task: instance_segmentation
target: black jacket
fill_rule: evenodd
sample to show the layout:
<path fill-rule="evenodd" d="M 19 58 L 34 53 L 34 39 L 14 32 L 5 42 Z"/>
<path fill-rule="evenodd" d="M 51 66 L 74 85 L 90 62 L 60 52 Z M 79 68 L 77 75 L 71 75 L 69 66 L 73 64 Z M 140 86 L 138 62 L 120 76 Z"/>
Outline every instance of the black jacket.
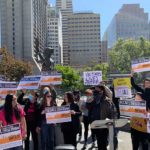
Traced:
<path fill-rule="evenodd" d="M 70 110 L 73 110 L 78 113 L 74 115 L 71 115 L 71 117 L 72 121 L 70 122 L 62 123 L 61 126 L 62 132 L 67 132 L 65 133 L 70 132 L 78 133 L 79 132 L 80 122 L 79 118 L 81 115 L 81 111 L 79 110 L 79 106 L 77 104 L 73 103 L 71 103 L 70 106 Z M 63 104 L 62 102 L 62 105 L 66 105 L 65 101 Z"/>
<path fill-rule="evenodd" d="M 95 98 L 92 102 L 86 104 L 89 111 L 89 120 L 91 123 L 96 120 L 105 120 L 107 118 L 111 119 L 116 118 L 116 110 L 114 104 L 108 100 L 107 99 L 106 97 L 102 96 L 98 96 L 96 100 Z"/>
<path fill-rule="evenodd" d="M 144 89 L 140 87 L 136 84 L 135 85 L 134 79 L 135 78 L 131 77 L 131 84 L 135 90 L 142 93 L 142 97 L 144 101 L 145 100 L 146 101 L 146 105 L 147 109 L 150 109 L 150 88 L 148 88 Z"/>

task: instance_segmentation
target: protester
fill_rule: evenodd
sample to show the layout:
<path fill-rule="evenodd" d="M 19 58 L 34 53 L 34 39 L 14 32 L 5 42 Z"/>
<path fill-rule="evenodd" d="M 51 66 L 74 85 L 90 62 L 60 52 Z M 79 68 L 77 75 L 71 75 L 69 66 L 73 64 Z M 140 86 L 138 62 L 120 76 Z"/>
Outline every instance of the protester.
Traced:
<path fill-rule="evenodd" d="M 71 122 L 62 123 L 61 126 L 62 131 L 64 136 L 64 140 L 65 144 L 71 144 L 76 147 L 77 145 L 76 136 L 79 131 L 79 127 L 80 123 L 79 118 L 81 114 L 80 109 L 79 111 L 79 107 L 78 105 L 74 103 L 74 96 L 72 92 L 66 92 L 64 96 L 64 103 L 63 101 L 62 105 L 70 105 L 71 115 L 71 120 L 72 118 Z"/>
<path fill-rule="evenodd" d="M 137 129 L 132 128 L 132 125 L 131 128 L 131 132 L 132 146 L 133 150 L 138 150 L 140 147 L 140 143 L 141 145 L 143 150 L 148 150 L 148 134 L 137 130 Z M 135 101 L 143 101 L 142 97 L 143 97 L 142 93 L 141 92 L 137 92 L 135 97 Z M 135 118 L 136 118 L 138 117 L 132 117 L 131 120 L 131 124 L 132 124 Z"/>
<path fill-rule="evenodd" d="M 87 144 L 88 132 L 90 123 L 89 118 L 89 114 L 88 110 L 86 106 L 86 102 L 90 100 L 91 99 L 93 99 L 93 91 L 89 89 L 88 88 L 85 92 L 87 99 L 86 100 L 82 100 L 81 107 L 81 109 L 83 117 L 84 131 L 84 147 L 82 148 L 86 148 Z M 93 131 L 93 129 L 91 129 L 92 143 L 92 147 L 96 146 L 95 145 L 95 142 L 94 144 L 95 140 L 95 135 Z"/>
<path fill-rule="evenodd" d="M 80 98 L 80 91 L 79 90 L 75 90 L 74 92 L 73 90 L 74 99 L 75 103 L 79 106 L 79 110 L 80 108 L 81 103 Z M 82 123 L 81 125 L 82 121 L 82 116 L 80 116 L 80 120 L 79 133 L 79 137 L 78 141 L 80 141 L 82 136 Z M 81 110 L 80 109 L 80 111 L 81 111 Z"/>
<path fill-rule="evenodd" d="M 34 150 L 38 150 L 38 134 L 36 133 L 37 119 L 36 115 L 38 114 L 40 105 L 39 104 L 37 101 L 38 97 L 38 93 L 33 91 L 32 90 L 30 94 L 29 94 L 27 98 L 24 98 L 25 94 L 25 91 L 21 91 L 23 92 L 18 96 L 18 103 L 22 105 L 24 105 L 24 110 L 26 114 L 25 119 L 26 119 L 27 127 L 27 137 L 25 141 L 25 150 L 29 150 L 30 148 L 29 144 L 30 136 L 30 132 L 32 135 Z"/>
<path fill-rule="evenodd" d="M 42 103 L 40 109 L 40 110 L 37 116 L 38 120 L 38 125 L 36 129 L 37 133 L 40 133 L 41 139 L 41 150 L 54 150 L 55 140 L 55 124 L 48 124 L 46 123 L 46 119 L 45 108 L 48 107 L 52 107 L 57 105 L 55 103 L 50 92 L 45 89 L 43 91 L 44 96 L 43 94 L 43 98 Z"/>
<path fill-rule="evenodd" d="M 113 83 L 110 87 L 110 89 L 112 92 L 112 100 L 115 106 L 117 113 L 117 119 L 121 118 L 120 117 L 120 109 L 119 104 L 120 98 L 115 96 L 114 86 Z M 114 136 L 114 150 L 118 149 L 118 133 L 120 131 L 116 128 L 115 127 Z"/>
<path fill-rule="evenodd" d="M 111 119 L 115 117 L 115 113 L 113 113 L 114 106 L 110 99 L 106 97 L 106 91 L 104 85 L 98 85 L 97 87 L 96 85 L 93 95 L 93 99 L 89 99 L 89 101 L 87 101 L 87 107 L 89 111 L 89 118 L 91 123 L 96 120 L 105 120 L 107 118 Z M 95 129 L 94 131 L 96 135 L 98 147 L 99 150 L 107 150 L 108 138 L 108 129 Z"/>
<path fill-rule="evenodd" d="M 3 108 L 0 112 L 0 121 L 2 122 L 2 126 L 4 126 L 14 124 L 20 123 L 21 129 L 22 137 L 23 141 L 25 139 L 27 135 L 26 134 L 26 123 L 25 119 L 24 115 L 25 117 L 25 112 L 24 112 L 22 107 L 17 103 L 17 97 L 14 95 L 8 94 L 5 99 L 5 103 Z M 17 146 L 19 147 L 9 148 L 6 150 L 23 150 L 23 146 Z"/>
<path fill-rule="evenodd" d="M 136 84 L 135 83 L 133 76 L 133 72 L 131 75 L 131 84 L 133 87 L 137 92 L 141 92 L 142 94 L 142 99 L 145 100 L 146 100 L 146 104 L 147 110 L 150 110 L 150 78 L 148 78 L 144 79 L 144 88 L 142 88 Z"/>

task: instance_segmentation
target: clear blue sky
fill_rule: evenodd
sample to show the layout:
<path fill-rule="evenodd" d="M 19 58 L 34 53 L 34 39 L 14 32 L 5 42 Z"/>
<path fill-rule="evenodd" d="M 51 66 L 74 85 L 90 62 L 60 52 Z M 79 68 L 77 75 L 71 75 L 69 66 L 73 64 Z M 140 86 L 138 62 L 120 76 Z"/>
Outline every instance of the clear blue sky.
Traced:
<path fill-rule="evenodd" d="M 144 8 L 144 11 L 150 14 L 150 0 L 73 0 L 73 7 L 75 12 L 78 11 L 92 11 L 98 13 L 100 13 L 101 17 L 101 38 L 107 27 L 111 21 L 113 17 L 118 11 L 122 6 L 124 4 L 140 4 L 140 7 Z M 54 5 L 55 5 L 55 0 L 50 0 L 48 1 Z"/>

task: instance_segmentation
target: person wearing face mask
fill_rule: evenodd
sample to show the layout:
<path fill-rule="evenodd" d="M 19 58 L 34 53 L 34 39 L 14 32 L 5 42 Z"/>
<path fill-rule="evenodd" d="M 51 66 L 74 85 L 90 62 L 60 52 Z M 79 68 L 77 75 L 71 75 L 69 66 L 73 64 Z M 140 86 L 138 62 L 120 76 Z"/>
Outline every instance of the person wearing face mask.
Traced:
<path fill-rule="evenodd" d="M 86 98 L 85 100 L 82 100 L 81 105 L 81 109 L 83 117 L 84 131 L 84 147 L 83 148 L 85 149 L 87 145 L 88 132 L 90 123 L 89 120 L 89 114 L 88 110 L 86 106 L 86 102 L 94 101 L 93 100 L 93 91 L 89 89 L 88 88 L 85 92 Z M 95 145 L 95 135 L 93 131 L 94 130 L 91 130 L 92 142 L 92 147 L 96 146 Z"/>
<path fill-rule="evenodd" d="M 26 137 L 26 125 L 25 116 L 24 118 L 25 114 L 25 113 L 22 107 L 17 103 L 17 99 L 15 95 L 8 94 L 5 99 L 5 103 L 3 108 L 0 112 L 0 121 L 2 126 L 10 125 L 12 124 L 16 124 L 20 123 L 21 129 L 22 139 L 24 140 Z M 15 147 L 6 149 L 4 150 L 23 150 L 23 146 L 19 146 Z"/>
<path fill-rule="evenodd" d="M 100 85 L 96 86 L 94 91 L 93 92 L 93 100 L 87 101 L 87 104 L 86 104 L 89 111 L 89 117 L 90 123 L 91 123 L 96 120 L 105 120 L 106 118 L 113 119 L 115 115 L 113 109 L 114 111 L 114 106 L 112 102 L 106 95 L 107 95 L 106 93 L 105 86 L 103 85 Z M 94 129 L 94 133 L 96 134 L 97 143 L 98 147 L 98 150 L 107 150 L 108 138 L 108 129 Z"/>
<path fill-rule="evenodd" d="M 41 139 L 41 146 L 40 150 L 54 150 L 55 142 L 55 124 L 48 124 L 46 123 L 46 119 L 45 108 L 47 107 L 51 107 L 56 106 L 56 104 L 50 92 L 50 91 L 45 92 L 45 90 L 43 90 L 43 95 L 44 93 L 43 97 L 42 102 L 39 113 L 37 115 L 38 120 L 38 124 L 36 130 L 37 133 L 40 133 Z"/>
<path fill-rule="evenodd" d="M 40 106 L 38 102 L 37 101 L 38 97 L 38 93 L 34 91 L 31 91 L 29 95 L 28 94 L 27 98 L 24 98 L 25 92 L 25 90 L 22 90 L 22 93 L 18 96 L 18 100 L 16 101 L 22 105 L 24 105 L 24 110 L 26 114 L 25 119 L 26 119 L 27 127 L 27 137 L 25 141 L 25 150 L 29 150 L 30 148 L 29 140 L 30 138 L 30 134 L 31 132 L 33 142 L 34 150 L 38 150 L 38 134 L 36 132 L 37 121 L 37 117 L 36 116 L 39 110 Z"/>

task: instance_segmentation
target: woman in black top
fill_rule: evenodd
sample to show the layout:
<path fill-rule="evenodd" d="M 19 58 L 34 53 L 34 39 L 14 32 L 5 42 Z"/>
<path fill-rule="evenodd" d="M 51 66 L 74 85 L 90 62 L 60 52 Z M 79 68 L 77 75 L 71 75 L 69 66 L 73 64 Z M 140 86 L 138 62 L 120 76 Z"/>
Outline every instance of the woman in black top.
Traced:
<path fill-rule="evenodd" d="M 53 124 L 48 124 L 46 123 L 46 119 L 45 108 L 47 107 L 51 107 L 56 106 L 53 99 L 52 100 L 52 96 L 50 92 L 46 92 L 43 97 L 43 99 L 41 107 L 38 116 L 37 114 L 38 122 L 38 126 L 36 130 L 38 131 L 36 132 L 40 132 L 41 138 L 41 150 L 54 150 L 55 136 L 55 125 Z"/>
<path fill-rule="evenodd" d="M 71 117 L 72 121 L 70 122 L 62 123 L 61 128 L 64 136 L 64 140 L 65 144 L 71 144 L 76 147 L 77 143 L 76 140 L 76 136 L 79 131 L 79 127 L 80 123 L 79 118 L 81 114 L 80 109 L 79 111 L 79 107 L 78 105 L 74 103 L 74 97 L 72 92 L 66 92 L 64 98 L 64 103 L 63 101 L 62 105 L 70 105 L 71 115 Z"/>

